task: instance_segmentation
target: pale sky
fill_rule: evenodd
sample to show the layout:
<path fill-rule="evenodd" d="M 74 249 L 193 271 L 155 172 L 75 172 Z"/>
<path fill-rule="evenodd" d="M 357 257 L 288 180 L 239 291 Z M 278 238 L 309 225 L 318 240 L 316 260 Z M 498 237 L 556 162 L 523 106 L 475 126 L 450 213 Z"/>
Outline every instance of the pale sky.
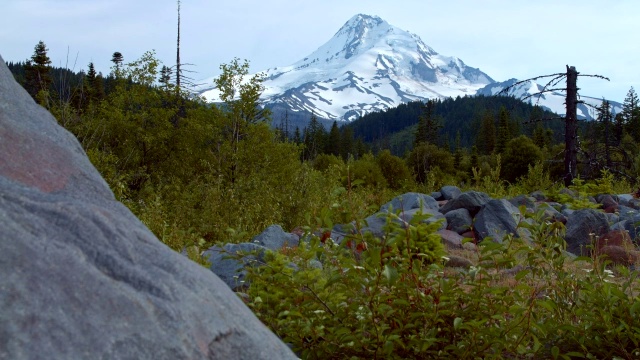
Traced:
<path fill-rule="evenodd" d="M 438 1 L 422 0 L 305 0 L 181 0 L 181 61 L 193 64 L 194 78 L 201 79 L 219 74 L 219 65 L 236 57 L 249 60 L 252 72 L 289 65 L 305 57 L 331 38 L 345 22 L 358 13 L 378 16 L 395 26 L 416 34 L 439 54 L 461 58 L 468 66 L 479 68 L 498 82 L 512 78 L 522 79 L 565 71 L 565 64 L 575 66 L 582 74 L 599 74 L 609 77 L 612 81 L 579 79 L 580 94 L 622 102 L 631 85 L 640 92 L 640 72 L 637 68 L 640 57 L 640 0 L 442 0 Z M 110 70 L 112 52 L 121 51 L 127 63 L 136 59 L 146 51 L 154 49 L 159 59 L 169 66 L 175 64 L 177 15 L 177 0 L 1 0 L 0 54 L 7 61 L 24 61 L 33 54 L 34 47 L 41 39 L 47 46 L 54 66 L 65 66 L 78 71 L 93 61 L 97 70 L 106 75 Z"/>

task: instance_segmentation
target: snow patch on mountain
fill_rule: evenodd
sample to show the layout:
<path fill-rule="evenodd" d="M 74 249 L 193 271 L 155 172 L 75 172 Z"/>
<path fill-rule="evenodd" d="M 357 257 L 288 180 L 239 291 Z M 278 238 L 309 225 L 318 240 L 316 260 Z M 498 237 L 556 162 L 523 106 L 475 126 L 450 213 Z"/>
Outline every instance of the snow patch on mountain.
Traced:
<path fill-rule="evenodd" d="M 370 112 L 385 110 L 409 101 L 469 95 L 474 95 L 481 88 L 495 81 L 478 69 L 468 66 L 461 60 L 455 57 L 441 55 L 427 45 L 416 35 L 395 27 L 378 17 L 359 14 L 350 19 L 329 41 L 301 60 L 291 65 L 266 70 L 265 89 L 261 98 L 265 104 L 282 104 L 293 111 L 312 112 L 325 119 L 352 121 Z M 219 92 L 212 87 L 200 92 L 206 99 L 213 102 L 219 100 Z"/>
<path fill-rule="evenodd" d="M 504 88 L 511 87 L 504 95 L 510 96 L 530 102 L 533 105 L 537 105 L 562 116 L 566 115 L 565 92 L 554 91 L 538 95 L 534 95 L 543 90 L 543 86 L 532 80 L 513 86 L 519 81 L 513 78 L 506 81 L 493 83 L 486 86 L 478 90 L 477 95 L 491 96 L 499 94 Z M 577 105 L 577 114 L 578 118 L 591 120 L 597 116 L 597 112 L 596 108 L 602 105 L 602 99 L 586 96 L 580 96 L 579 100 L 583 102 Z M 609 101 L 612 112 L 616 114 L 622 111 L 622 104 L 614 101 Z"/>

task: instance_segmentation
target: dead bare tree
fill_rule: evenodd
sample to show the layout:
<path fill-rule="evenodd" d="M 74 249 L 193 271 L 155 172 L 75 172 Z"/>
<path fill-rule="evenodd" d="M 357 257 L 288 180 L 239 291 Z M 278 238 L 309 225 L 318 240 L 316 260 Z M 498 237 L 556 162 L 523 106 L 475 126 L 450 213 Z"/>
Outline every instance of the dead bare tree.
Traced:
<path fill-rule="evenodd" d="M 577 132 L 578 128 L 577 109 L 577 105 L 584 102 L 579 99 L 577 83 L 578 76 L 600 78 L 609 81 L 609 78 L 599 75 L 594 75 L 580 74 L 574 66 L 566 65 L 566 73 L 559 73 L 539 76 L 516 82 L 500 91 L 497 95 L 507 95 L 509 90 L 521 84 L 532 81 L 545 78 L 551 78 L 540 91 L 526 96 L 521 99 L 523 100 L 537 96 L 539 101 L 540 97 L 546 93 L 562 91 L 566 93 L 565 103 L 566 107 L 566 113 L 564 118 L 565 124 L 564 176 L 565 187 L 571 185 L 573 180 L 577 174 L 577 158 L 579 145 Z M 566 87 L 556 87 L 564 79 L 566 79 Z"/>
<path fill-rule="evenodd" d="M 177 94 L 180 94 L 181 89 L 191 93 L 192 91 L 198 84 L 195 83 L 193 78 L 185 75 L 184 73 L 194 73 L 194 71 L 187 70 L 182 67 L 185 66 L 193 66 L 193 64 L 186 63 L 182 63 L 180 58 L 181 24 L 181 17 L 180 13 L 181 5 L 181 1 L 177 0 L 177 41 L 176 64 L 170 68 L 175 70 L 175 89 Z"/>

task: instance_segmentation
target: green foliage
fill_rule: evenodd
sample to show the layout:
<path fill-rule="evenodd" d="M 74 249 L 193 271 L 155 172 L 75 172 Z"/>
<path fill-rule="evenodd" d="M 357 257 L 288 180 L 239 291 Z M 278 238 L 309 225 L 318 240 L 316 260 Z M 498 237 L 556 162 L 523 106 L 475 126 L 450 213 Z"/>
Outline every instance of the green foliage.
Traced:
<path fill-rule="evenodd" d="M 507 142 L 504 152 L 503 163 L 503 173 L 504 177 L 507 181 L 514 182 L 517 178 L 526 174 L 529 167 L 542 159 L 542 154 L 539 148 L 535 145 L 531 139 L 526 136 L 522 135 Z"/>
<path fill-rule="evenodd" d="M 453 166 L 453 158 L 451 154 L 448 150 L 442 149 L 433 144 L 427 143 L 423 143 L 412 150 L 407 161 L 417 182 L 424 183 L 429 172 L 436 167 L 446 173 L 451 173 L 454 171 Z"/>
<path fill-rule="evenodd" d="M 250 268 L 249 305 L 263 322 L 305 358 L 348 358 L 352 356 L 364 358 L 387 358 L 408 356 L 424 346 L 425 336 L 416 336 L 432 316 L 433 298 L 422 274 L 440 260 L 443 252 L 439 237 L 435 234 L 438 224 L 425 225 L 419 215 L 406 226 L 394 221 L 395 215 L 388 214 L 386 235 L 381 240 L 368 235 L 350 239 L 354 243 L 366 245 L 367 250 L 358 255 L 357 250 L 338 245 L 329 240 L 323 245 L 316 236 L 294 249 L 287 249 L 285 253 L 272 253 L 267 256 L 266 266 Z M 296 271 L 290 265 L 292 259 L 296 265 Z"/>
<path fill-rule="evenodd" d="M 329 238 L 323 245 L 315 235 L 298 247 L 267 255 L 264 266 L 250 268 L 247 303 L 261 320 L 305 359 L 383 358 L 388 359 L 465 358 L 547 358 L 552 359 L 591 358 L 634 358 L 640 356 L 640 327 L 636 319 L 639 308 L 637 275 L 621 268 L 619 276 L 591 258 L 571 259 L 564 254 L 563 224 L 542 222 L 540 213 L 532 215 L 538 225 L 520 224 L 529 230 L 532 241 L 509 237 L 502 243 L 485 242 L 480 245 L 477 264 L 466 270 L 448 270 L 441 265 L 437 255 L 426 256 L 410 245 L 435 232 L 438 225 L 423 227 L 419 216 L 406 228 L 395 221 L 392 213 L 388 215 L 386 232 L 380 240 L 369 235 L 351 237 L 352 247 L 334 244 Z M 504 269 L 510 269 L 511 275 L 505 275 Z"/>
<path fill-rule="evenodd" d="M 352 185 L 357 184 L 365 186 L 380 187 L 387 187 L 387 182 L 378 163 L 372 154 L 366 154 L 357 160 L 350 160 L 347 164 L 347 174 L 343 174 L 343 185 L 348 186 L 350 181 Z"/>
<path fill-rule="evenodd" d="M 605 169 L 601 173 L 601 177 L 593 182 L 586 182 L 578 177 L 574 179 L 571 186 L 569 186 L 568 191 L 554 191 L 550 192 L 549 197 L 554 200 L 566 204 L 573 209 L 594 208 L 599 208 L 601 205 L 592 201 L 591 197 L 601 194 L 614 194 L 613 188 L 616 181 L 613 175 Z"/>
<path fill-rule="evenodd" d="M 377 155 L 377 162 L 383 175 L 386 180 L 389 187 L 395 190 L 399 189 L 408 184 L 411 180 L 411 174 L 409 169 L 404 160 L 391 154 L 390 150 L 384 150 Z"/>

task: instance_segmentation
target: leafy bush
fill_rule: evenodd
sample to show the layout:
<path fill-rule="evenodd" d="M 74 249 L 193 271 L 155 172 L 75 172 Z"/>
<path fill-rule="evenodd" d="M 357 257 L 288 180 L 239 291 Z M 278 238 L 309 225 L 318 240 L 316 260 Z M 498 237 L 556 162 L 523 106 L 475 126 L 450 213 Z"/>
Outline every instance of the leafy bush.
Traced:
<path fill-rule="evenodd" d="M 399 189 L 411 180 L 411 175 L 409 169 L 403 159 L 400 158 L 391 154 L 389 150 L 384 150 L 377 155 L 377 162 L 388 185 L 392 189 Z"/>
<path fill-rule="evenodd" d="M 466 270 L 449 270 L 440 265 L 438 250 L 428 255 L 410 244 L 432 241 L 438 225 L 423 225 L 417 217 L 407 230 L 388 216 L 386 234 L 380 240 L 369 236 L 355 237 L 350 240 L 367 246 L 346 247 L 313 237 L 296 248 L 269 254 L 264 265 L 250 269 L 251 286 L 248 290 L 247 302 L 261 320 L 294 349 L 304 359 L 382 358 L 389 359 L 460 358 L 546 358 L 553 359 L 590 358 L 637 358 L 640 354 L 640 324 L 637 320 L 640 310 L 637 273 L 622 269 L 618 278 L 603 265 L 588 258 L 571 259 L 564 254 L 563 224 L 541 222 L 536 226 L 520 223 L 531 232 L 531 241 L 509 237 L 502 243 L 485 241 L 480 245 L 477 264 Z"/>
<path fill-rule="evenodd" d="M 507 181 L 514 182 L 519 177 L 524 176 L 527 172 L 529 166 L 534 164 L 542 159 L 542 154 L 540 150 L 529 137 L 523 135 L 510 140 L 506 145 L 503 158 L 503 176 Z"/>

